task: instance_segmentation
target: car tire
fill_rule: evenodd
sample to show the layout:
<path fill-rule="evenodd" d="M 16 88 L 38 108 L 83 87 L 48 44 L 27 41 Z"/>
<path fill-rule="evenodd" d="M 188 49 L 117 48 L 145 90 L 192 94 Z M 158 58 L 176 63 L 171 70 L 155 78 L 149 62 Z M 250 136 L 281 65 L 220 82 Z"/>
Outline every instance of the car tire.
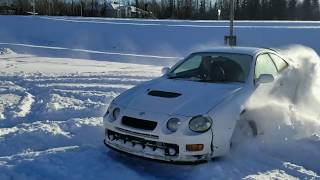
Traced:
<path fill-rule="evenodd" d="M 255 122 L 256 121 L 250 120 L 248 121 L 247 121 L 249 126 L 250 126 L 251 131 L 251 135 L 254 137 L 256 137 L 258 135 L 258 131 L 257 126 Z"/>
<path fill-rule="evenodd" d="M 238 121 L 234 129 L 230 142 L 230 148 L 234 148 L 232 147 L 239 145 L 237 144 L 241 144 L 249 139 L 254 138 L 258 135 L 258 129 L 256 124 L 255 121 L 251 120 L 242 119 Z"/>

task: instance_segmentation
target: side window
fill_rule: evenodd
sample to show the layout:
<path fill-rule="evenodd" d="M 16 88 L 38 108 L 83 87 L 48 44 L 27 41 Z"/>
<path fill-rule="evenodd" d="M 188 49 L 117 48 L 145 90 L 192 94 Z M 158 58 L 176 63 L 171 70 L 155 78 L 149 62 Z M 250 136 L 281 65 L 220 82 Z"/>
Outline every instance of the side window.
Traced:
<path fill-rule="evenodd" d="M 286 62 L 280 57 L 274 54 L 269 54 L 273 60 L 279 72 L 283 71 L 284 69 L 288 67 L 288 63 Z"/>
<path fill-rule="evenodd" d="M 263 55 L 259 55 L 257 58 L 255 70 L 255 78 L 257 79 L 262 74 L 273 74 L 271 75 L 276 76 L 278 72 L 272 60 L 268 54 L 261 54 Z"/>

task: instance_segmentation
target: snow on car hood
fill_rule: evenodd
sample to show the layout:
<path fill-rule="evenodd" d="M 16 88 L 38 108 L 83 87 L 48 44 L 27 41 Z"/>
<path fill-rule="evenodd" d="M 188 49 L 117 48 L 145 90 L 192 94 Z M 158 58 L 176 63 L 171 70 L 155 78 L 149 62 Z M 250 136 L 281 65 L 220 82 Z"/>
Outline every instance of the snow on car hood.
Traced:
<path fill-rule="evenodd" d="M 122 94 L 114 100 L 115 103 L 127 108 L 134 109 L 139 111 L 148 112 L 162 113 L 171 115 L 175 115 L 192 116 L 204 114 L 213 108 L 221 102 L 227 97 L 240 90 L 242 86 L 238 84 L 226 84 L 204 83 L 191 81 L 181 80 L 175 80 L 164 78 L 159 78 L 157 79 L 138 86 Z M 161 91 L 165 92 L 176 93 L 177 97 L 164 97 L 148 95 L 150 91 Z"/>

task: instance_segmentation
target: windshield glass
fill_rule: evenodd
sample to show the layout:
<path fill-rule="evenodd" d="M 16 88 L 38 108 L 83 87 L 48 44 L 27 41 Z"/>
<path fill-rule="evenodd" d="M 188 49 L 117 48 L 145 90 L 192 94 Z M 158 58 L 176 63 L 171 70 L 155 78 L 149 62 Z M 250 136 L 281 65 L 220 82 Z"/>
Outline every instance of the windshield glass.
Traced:
<path fill-rule="evenodd" d="M 228 53 L 197 53 L 191 55 L 184 61 L 170 72 L 167 76 L 171 79 L 186 79 L 194 81 L 207 82 L 222 83 L 226 83 L 237 82 L 244 83 L 249 75 L 253 57 L 249 55 L 242 54 Z"/>

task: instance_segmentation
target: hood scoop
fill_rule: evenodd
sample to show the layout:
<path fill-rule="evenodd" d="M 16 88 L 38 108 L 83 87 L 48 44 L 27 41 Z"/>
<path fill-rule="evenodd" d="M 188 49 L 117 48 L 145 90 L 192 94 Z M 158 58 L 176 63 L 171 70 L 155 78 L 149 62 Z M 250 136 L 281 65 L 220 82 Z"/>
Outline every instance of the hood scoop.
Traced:
<path fill-rule="evenodd" d="M 167 98 L 175 98 L 180 96 L 183 94 L 172 92 L 160 91 L 154 90 L 152 90 L 148 92 L 148 95 L 153 96 Z"/>

